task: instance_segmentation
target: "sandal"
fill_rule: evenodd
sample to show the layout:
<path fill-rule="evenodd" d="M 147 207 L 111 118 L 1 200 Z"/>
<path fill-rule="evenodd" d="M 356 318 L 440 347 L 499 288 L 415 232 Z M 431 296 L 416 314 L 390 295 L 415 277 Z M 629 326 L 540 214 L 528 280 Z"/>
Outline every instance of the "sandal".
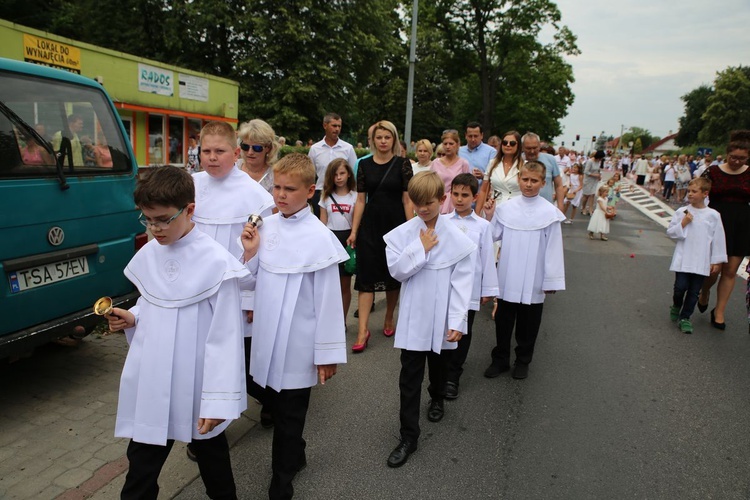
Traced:
<path fill-rule="evenodd" d="M 587 233 L 589 234 L 589 238 L 592 240 L 594 240 L 594 233 L 592 232 Z"/>
<path fill-rule="evenodd" d="M 601 234 L 600 239 L 603 241 L 608 241 L 608 238 L 606 236 L 602 235 Z"/>

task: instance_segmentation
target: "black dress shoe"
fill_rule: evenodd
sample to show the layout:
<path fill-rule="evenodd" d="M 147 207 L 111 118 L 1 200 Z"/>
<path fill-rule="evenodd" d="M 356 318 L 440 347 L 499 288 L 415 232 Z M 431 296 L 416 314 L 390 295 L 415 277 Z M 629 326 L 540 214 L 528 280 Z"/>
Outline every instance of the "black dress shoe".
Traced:
<path fill-rule="evenodd" d="M 445 387 L 445 398 L 451 400 L 458 398 L 458 384 L 451 381 L 447 381 Z"/>
<path fill-rule="evenodd" d="M 711 311 L 710 315 L 710 319 L 711 325 L 715 328 L 723 331 L 726 327 L 726 323 L 724 322 L 720 323 L 715 321 L 715 308 Z"/>
<path fill-rule="evenodd" d="M 708 304 L 701 304 L 699 301 L 697 304 L 697 308 L 699 311 L 699 312 L 703 313 L 707 310 L 708 306 Z"/>
<path fill-rule="evenodd" d="M 306 455 L 303 451 L 303 454 L 299 464 L 297 472 L 300 472 L 306 468 L 307 464 L 306 457 Z"/>
<path fill-rule="evenodd" d="M 498 361 L 493 361 L 490 366 L 485 370 L 484 375 L 487 378 L 494 378 L 498 377 L 502 373 L 508 371 L 510 368 L 508 364 L 505 364 Z"/>
<path fill-rule="evenodd" d="M 388 466 L 394 468 L 399 467 L 406 463 L 409 457 L 417 448 L 417 443 L 409 440 L 404 440 L 402 439 L 399 444 L 391 453 L 388 458 L 387 463 Z"/>
<path fill-rule="evenodd" d="M 186 454 L 188 458 L 189 459 L 194 462 L 197 462 L 197 457 L 191 447 L 191 443 L 188 443 L 186 447 Z"/>
<path fill-rule="evenodd" d="M 435 400 L 433 399 L 430 403 L 427 415 L 428 420 L 432 422 L 438 422 L 443 419 L 444 413 L 444 400 Z"/>
<path fill-rule="evenodd" d="M 529 365 L 521 363 L 516 363 L 513 370 L 512 374 L 512 378 L 517 379 L 524 379 L 528 377 Z"/>
<path fill-rule="evenodd" d="M 273 417 L 271 412 L 265 411 L 265 408 L 263 408 L 260 413 L 260 423 L 263 429 L 269 429 L 274 427 Z"/>

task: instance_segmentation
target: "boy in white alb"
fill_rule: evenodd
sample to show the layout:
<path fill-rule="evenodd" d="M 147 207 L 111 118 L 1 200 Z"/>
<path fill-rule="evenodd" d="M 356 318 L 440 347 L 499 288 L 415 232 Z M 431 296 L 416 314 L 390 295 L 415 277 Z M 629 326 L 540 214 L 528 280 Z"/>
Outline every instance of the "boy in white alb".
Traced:
<path fill-rule="evenodd" d="M 476 178 L 470 174 L 460 174 L 452 180 L 451 196 L 455 212 L 443 216 L 453 223 L 477 245 L 471 300 L 468 313 L 467 333 L 458 341 L 456 350 L 443 351 L 447 364 L 445 394 L 445 399 L 457 399 L 459 390 L 459 382 L 471 343 L 473 323 L 476 311 L 484 304 L 493 299 L 498 293 L 497 279 L 491 225 L 487 220 L 476 215 L 472 209 L 472 205 L 476 200 L 479 186 Z"/>
<path fill-rule="evenodd" d="M 156 169 L 138 183 L 134 195 L 136 205 L 142 210 L 141 223 L 151 228 L 154 238 L 133 257 L 124 272 L 142 294 L 136 305 L 128 311 L 116 308 L 107 317 L 111 331 L 124 329 L 130 346 L 121 377 L 115 436 L 131 438 L 127 452 L 130 466 L 121 495 L 123 499 L 156 499 L 158 494 L 158 476 L 175 440 L 193 444 L 208 497 L 215 499 L 237 498 L 224 429 L 246 409 L 245 381 L 242 356 L 242 319 L 240 309 L 239 279 L 248 278 L 248 272 L 238 260 L 212 239 L 196 229 L 191 221 L 194 208 L 194 185 L 191 176 L 181 168 L 165 166 Z"/>
<path fill-rule="evenodd" d="M 473 283 L 476 246 L 461 230 L 440 215 L 440 209 L 446 196 L 444 183 L 434 171 L 417 173 L 409 183 L 408 193 L 418 216 L 385 234 L 387 264 L 391 276 L 402 283 L 398 321 L 396 329 L 394 347 L 401 349 L 401 370 L 399 379 L 400 399 L 400 443 L 391 453 L 387 461 L 389 467 L 401 467 L 417 448 L 420 434 L 419 418 L 421 389 L 426 361 L 429 366 L 430 384 L 428 388 L 431 398 L 427 416 L 429 421 L 438 422 L 444 417 L 445 359 L 441 355 L 442 350 L 456 349 L 456 343 L 467 330 L 467 318 Z"/>
<path fill-rule="evenodd" d="M 492 350 L 492 363 L 484 372 L 485 377 L 494 378 L 510 368 L 510 349 L 514 328 L 517 346 L 513 378 L 522 379 L 528 377 L 528 367 L 532 359 L 536 340 L 541 323 L 545 294 L 565 289 L 565 278 L 561 226 L 565 217 L 558 208 L 538 195 L 545 183 L 546 167 L 538 161 L 530 161 L 521 167 L 518 175 L 522 196 L 516 197 L 500 205 L 495 211 L 492 222 L 494 241 L 503 240 L 497 269 L 498 279 L 498 307 L 495 317 L 497 347 Z"/>
<path fill-rule="evenodd" d="M 308 202 L 315 192 L 315 170 L 311 160 L 305 155 L 289 154 L 274 164 L 274 199 L 280 212 L 266 219 L 260 229 L 248 223 L 242 234 L 243 257 L 256 289 L 254 332 L 250 368 L 254 380 L 262 387 L 268 387 L 274 423 L 272 458 L 272 478 L 269 490 L 269 499 L 293 498 L 292 481 L 298 471 L 306 465 L 305 442 L 302 436 L 312 386 L 318 381 L 323 384 L 336 373 L 337 365 L 346 362 L 345 331 L 338 268 L 339 263 L 348 260 L 348 255 L 330 230 L 317 219 L 309 209 Z"/>
<path fill-rule="evenodd" d="M 235 162 L 239 156 L 240 149 L 237 144 L 235 131 L 229 123 L 214 121 L 206 124 L 200 132 L 201 139 L 200 160 L 202 171 L 194 175 L 196 204 L 193 221 L 198 229 L 211 237 L 232 253 L 236 252 L 237 241 L 250 215 L 255 214 L 264 217 L 271 215 L 274 205 L 272 196 L 259 184 L 243 171 L 235 168 Z M 241 289 L 241 307 L 245 314 L 245 373 L 249 374 L 249 353 L 251 349 L 251 343 L 254 294 L 251 290 Z M 261 410 L 261 423 L 264 428 L 272 425 L 269 411 L 265 406 L 265 393 L 252 380 L 248 374 L 246 384 L 249 395 L 259 401 L 263 406 Z M 192 447 L 188 446 L 188 456 L 193 459 Z"/>
<path fill-rule="evenodd" d="M 676 273 L 673 298 L 673 304 L 670 309 L 670 319 L 676 322 L 683 333 L 690 334 L 694 330 L 690 318 L 696 305 L 705 278 L 712 273 L 718 273 L 722 263 L 727 262 L 726 241 L 721 216 L 717 211 L 706 206 L 705 201 L 711 189 L 711 180 L 700 177 L 689 181 L 687 195 L 690 205 L 678 209 L 674 214 L 667 230 L 667 236 L 676 241 L 676 245 L 670 269 Z"/>

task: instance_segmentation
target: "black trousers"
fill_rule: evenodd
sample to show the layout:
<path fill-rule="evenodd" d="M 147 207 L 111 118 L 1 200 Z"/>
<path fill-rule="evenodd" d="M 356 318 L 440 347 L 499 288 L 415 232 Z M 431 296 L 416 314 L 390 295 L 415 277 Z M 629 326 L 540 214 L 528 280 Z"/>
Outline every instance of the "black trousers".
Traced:
<path fill-rule="evenodd" d="M 309 204 L 311 205 L 313 212 L 317 218 L 320 218 L 320 207 L 318 204 L 321 198 L 322 190 L 315 190 L 314 196 L 310 199 Z"/>
<path fill-rule="evenodd" d="M 302 438 L 312 388 L 299 389 L 283 390 L 279 392 L 272 390 L 268 392 L 270 407 L 273 415 L 274 425 L 274 431 L 272 447 L 272 477 L 269 489 L 269 499 L 273 500 L 284 499 L 292 499 L 294 491 L 292 481 L 301 467 L 306 463 L 305 454 L 306 441 Z"/>
<path fill-rule="evenodd" d="M 458 384 L 463 371 L 463 365 L 467 358 L 472 338 L 472 328 L 476 312 L 473 310 L 468 310 L 467 334 L 462 336 L 458 342 L 456 350 L 446 350 L 440 354 L 445 357 L 446 363 L 446 381 Z"/>
<path fill-rule="evenodd" d="M 646 177 L 646 175 L 637 175 L 636 182 L 637 185 L 641 185 L 642 187 L 645 183 Z"/>
<path fill-rule="evenodd" d="M 622 175 L 624 178 L 627 174 L 629 170 L 629 164 L 623 164 L 622 167 Z"/>
<path fill-rule="evenodd" d="M 262 406 L 261 413 L 265 413 L 271 410 L 266 406 L 270 396 L 268 394 L 271 389 L 262 387 L 258 384 L 254 382 L 253 377 L 249 374 L 252 341 L 252 337 L 245 337 L 244 339 L 246 387 L 247 394 L 258 401 Z"/>
<path fill-rule="evenodd" d="M 422 383 L 424 378 L 425 361 L 429 367 L 429 382 L 428 391 L 432 399 L 440 401 L 444 399 L 445 389 L 445 360 L 441 355 L 431 351 L 413 351 L 402 349 L 401 354 L 401 370 L 399 379 L 400 397 L 400 428 L 401 439 L 416 442 L 420 435 L 419 417 L 420 413 Z"/>
<path fill-rule="evenodd" d="M 515 363 L 530 364 L 532 359 L 536 340 L 541 323 L 543 303 L 535 304 L 524 304 L 509 302 L 499 299 L 495 317 L 496 337 L 497 345 L 492 352 L 493 362 L 496 361 L 503 365 L 509 365 L 511 341 L 515 325 L 515 336 L 517 345 L 515 350 L 516 356 Z"/>
<path fill-rule="evenodd" d="M 159 489 L 157 481 L 163 466 L 174 444 L 174 440 L 168 440 L 165 446 L 140 443 L 131 440 L 127 449 L 127 455 L 129 462 L 129 468 L 121 494 L 121 500 L 131 500 L 157 499 Z M 223 432 L 213 438 L 202 440 L 194 439 L 191 443 L 191 448 L 196 455 L 201 477 L 206 488 L 206 495 L 212 499 L 224 499 L 233 500 L 237 498 L 235 484 L 232 472 L 228 444 L 225 433 Z"/>

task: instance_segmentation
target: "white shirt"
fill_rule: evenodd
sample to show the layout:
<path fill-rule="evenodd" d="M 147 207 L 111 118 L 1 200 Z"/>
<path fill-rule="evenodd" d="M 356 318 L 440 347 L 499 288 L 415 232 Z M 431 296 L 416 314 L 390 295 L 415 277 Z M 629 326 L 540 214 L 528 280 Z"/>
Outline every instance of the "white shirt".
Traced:
<path fill-rule="evenodd" d="M 497 297 L 509 302 L 526 304 L 543 303 L 545 298 L 545 291 L 565 290 L 565 277 L 561 223 L 566 217 L 553 205 L 540 196 L 531 197 L 519 196 L 497 207 L 492 221 L 494 241 L 502 240 L 502 248 L 497 268 L 499 293 Z"/>
<path fill-rule="evenodd" d="M 136 316 L 136 326 L 125 331 L 130 346 L 122 373 L 114 436 L 129 438 L 141 443 L 164 445 L 169 438 L 185 442 L 215 437 L 246 409 L 246 398 L 239 288 L 238 280 L 247 276 L 247 272 L 237 259 L 208 236 L 193 228 L 187 235 L 171 245 L 161 245 L 155 240 L 149 241 L 131 260 L 124 272 L 142 295 L 130 311 Z M 207 434 L 198 435 L 197 422 L 199 418 L 228 419 Z"/>
<path fill-rule="evenodd" d="M 490 195 L 494 197 L 497 205 L 502 203 L 521 194 L 520 188 L 518 182 L 518 161 L 514 162 L 507 174 L 505 174 L 502 159 L 492 171 L 490 175 L 491 186 L 492 190 Z M 487 167 L 488 172 L 494 160 L 493 159 Z"/>
<path fill-rule="evenodd" d="M 267 219 L 259 230 L 261 240 L 258 254 L 245 265 L 251 272 L 251 282 L 256 291 L 253 340 L 251 353 L 250 374 L 261 387 L 270 387 L 277 391 L 311 387 L 317 384 L 317 366 L 346 363 L 346 342 L 338 263 L 348 260 L 349 256 L 333 233 L 322 224 L 309 210 L 304 209 L 287 218 L 277 213 Z"/>
<path fill-rule="evenodd" d="M 332 230 L 348 230 L 352 228 L 353 209 L 357 199 L 357 191 L 351 191 L 345 195 L 340 197 L 334 193 L 333 197 L 337 200 L 335 204 L 330 196 L 325 199 L 320 199 L 318 205 L 327 212 L 328 217 L 326 226 Z"/>
<path fill-rule="evenodd" d="M 676 245 L 669 271 L 698 274 L 706 276 L 710 275 L 710 265 L 727 262 L 725 234 L 720 214 L 715 210 L 708 207 L 698 209 L 691 206 L 686 206 L 678 209 L 674 214 L 667 229 L 667 236 L 676 241 Z M 683 228 L 681 223 L 687 210 L 694 216 L 693 220 Z"/>
<path fill-rule="evenodd" d="M 436 353 L 456 348 L 456 342 L 448 342 L 446 338 L 449 328 L 467 334 L 468 311 L 471 296 L 476 245 L 456 227 L 448 222 L 444 217 L 438 217 L 435 228 L 439 243 L 426 254 L 420 238 L 420 230 L 426 230 L 425 222 L 416 217 L 397 227 L 385 235 L 387 264 L 391 276 L 402 283 L 394 347 L 414 351 L 432 351 Z"/>
<path fill-rule="evenodd" d="M 338 158 L 342 158 L 346 160 L 350 167 L 354 169 L 357 162 L 357 158 L 352 145 L 339 138 L 334 146 L 329 146 L 323 139 L 311 146 L 308 155 L 314 163 L 317 177 L 316 186 L 316 190 L 321 191 L 323 188 L 326 170 L 331 161 Z"/>
<path fill-rule="evenodd" d="M 455 210 L 453 213 L 444 215 L 447 219 L 472 240 L 477 246 L 477 255 L 475 259 L 475 264 L 472 293 L 469 308 L 476 311 L 480 309 L 482 297 L 495 297 L 498 293 L 497 279 L 491 225 L 488 221 L 478 216 L 472 211 L 465 217 L 461 217 Z"/>

